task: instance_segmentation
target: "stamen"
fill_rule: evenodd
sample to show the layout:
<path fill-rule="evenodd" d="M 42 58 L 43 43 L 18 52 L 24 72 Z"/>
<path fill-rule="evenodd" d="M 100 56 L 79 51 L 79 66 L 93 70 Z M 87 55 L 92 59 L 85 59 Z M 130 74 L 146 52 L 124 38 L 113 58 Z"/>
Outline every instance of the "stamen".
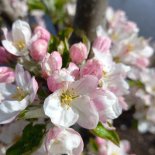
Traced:
<path fill-rule="evenodd" d="M 71 106 L 71 104 L 72 100 L 76 99 L 78 96 L 74 90 L 73 89 L 69 89 L 67 90 L 63 90 L 60 99 L 61 97 L 61 105 L 62 107 L 66 106 L 68 110 Z"/>
<path fill-rule="evenodd" d="M 17 41 L 13 44 L 15 45 L 17 49 L 22 50 L 26 47 L 24 46 L 26 46 L 24 41 L 22 40 L 18 40 L 20 41 Z"/>
<path fill-rule="evenodd" d="M 12 99 L 19 101 L 20 101 L 27 96 L 27 94 L 22 88 L 18 87 L 17 86 L 16 92 L 12 95 Z"/>

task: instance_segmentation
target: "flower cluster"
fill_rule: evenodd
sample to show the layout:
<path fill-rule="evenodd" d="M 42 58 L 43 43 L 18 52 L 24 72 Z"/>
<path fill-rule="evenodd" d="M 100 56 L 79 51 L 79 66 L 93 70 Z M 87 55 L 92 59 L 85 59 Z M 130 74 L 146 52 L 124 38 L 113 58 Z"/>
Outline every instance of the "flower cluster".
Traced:
<path fill-rule="evenodd" d="M 98 27 L 97 32 L 97 36 L 108 36 L 112 39 L 112 44 L 111 49 L 113 58 L 115 62 L 120 62 L 129 66 L 130 66 L 130 70 L 127 75 L 128 80 L 129 84 L 133 87 L 130 89 L 130 93 L 127 97 L 128 101 L 128 105 L 132 106 L 133 105 L 135 106 L 136 110 L 134 117 L 138 120 L 138 128 L 140 132 L 145 132 L 149 131 L 155 134 L 155 127 L 154 114 L 155 110 L 154 97 L 155 93 L 154 88 L 155 85 L 153 80 L 155 73 L 154 68 L 149 68 L 151 61 L 151 57 L 154 53 L 154 49 L 150 45 L 150 41 L 138 35 L 139 29 L 135 23 L 127 19 L 125 12 L 119 10 L 115 12 L 112 8 L 108 8 L 106 12 L 106 17 L 108 25 L 106 32 L 104 31 L 102 27 Z"/>
<path fill-rule="evenodd" d="M 3 47 L 0 47 L 0 57 L 4 57 L 0 62 L 1 66 L 0 71 L 0 124 L 6 124 L 16 120 L 22 117 L 22 115 L 32 117 L 36 115 L 40 117 L 50 118 L 49 124 L 46 130 L 48 132 L 44 140 L 45 146 L 43 145 L 40 151 L 44 154 L 46 153 L 54 155 L 61 154 L 76 155 L 80 155 L 83 149 L 83 142 L 79 133 L 70 127 L 77 123 L 80 126 L 87 129 L 95 129 L 98 123 L 101 122 L 105 127 L 110 128 L 108 125 L 112 120 L 116 118 L 121 114 L 123 109 L 126 110 L 128 107 L 123 96 L 128 93 L 129 86 L 126 80 L 130 67 L 122 63 L 115 62 L 111 50 L 111 39 L 107 36 L 99 36 L 94 41 L 90 51 L 85 44 L 81 42 L 73 44 L 68 50 L 68 55 L 69 55 L 67 64 L 64 68 L 64 55 L 59 51 L 49 51 L 50 40 L 53 36 L 44 28 L 40 26 L 37 26 L 32 33 L 31 29 L 28 23 L 24 21 L 18 20 L 13 23 L 11 32 L 8 32 L 6 28 L 3 28 L 5 38 L 2 42 Z M 33 112 L 35 110 L 35 106 L 41 107 L 42 114 Z M 43 96 L 39 93 L 45 91 Z M 33 106 L 32 113 L 30 110 Z"/>

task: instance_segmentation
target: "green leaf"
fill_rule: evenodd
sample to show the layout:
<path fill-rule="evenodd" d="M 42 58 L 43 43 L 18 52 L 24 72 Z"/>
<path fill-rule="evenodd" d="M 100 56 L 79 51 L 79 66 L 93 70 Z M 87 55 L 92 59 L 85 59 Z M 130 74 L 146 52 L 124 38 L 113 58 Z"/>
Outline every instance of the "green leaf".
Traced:
<path fill-rule="evenodd" d="M 24 128 L 23 133 L 20 139 L 13 145 L 9 148 L 8 149 L 6 153 L 6 155 L 28 155 L 32 154 L 35 150 L 37 150 L 38 146 L 39 148 L 42 143 L 42 140 L 46 130 L 46 126 L 43 124 L 38 124 L 34 125 L 31 123 L 29 124 Z"/>
<path fill-rule="evenodd" d="M 99 122 L 96 128 L 92 130 L 92 132 L 94 135 L 104 139 L 112 141 L 113 143 L 119 146 L 119 140 L 120 142 L 119 137 L 116 131 L 114 130 L 109 130 L 105 128 L 102 124 L 102 123 Z"/>
<path fill-rule="evenodd" d="M 42 2 L 41 0 L 28 0 L 27 3 L 30 11 L 35 10 L 39 10 L 46 11 L 46 7 L 45 6 Z"/>
<path fill-rule="evenodd" d="M 128 85 L 129 83 L 130 87 L 132 87 L 136 86 L 140 88 L 144 88 L 144 84 L 139 80 L 134 80 L 128 79 Z"/>

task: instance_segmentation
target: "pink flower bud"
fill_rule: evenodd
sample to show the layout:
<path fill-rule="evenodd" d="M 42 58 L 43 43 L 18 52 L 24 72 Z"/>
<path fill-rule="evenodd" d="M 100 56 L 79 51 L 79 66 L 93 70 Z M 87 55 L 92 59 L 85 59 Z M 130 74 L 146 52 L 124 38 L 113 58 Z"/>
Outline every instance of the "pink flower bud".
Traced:
<path fill-rule="evenodd" d="M 57 70 L 60 70 L 62 66 L 62 58 L 59 52 L 55 51 L 50 54 L 48 53 L 44 59 L 42 63 L 42 73 L 45 78 L 51 75 L 52 73 L 53 72 Z"/>
<path fill-rule="evenodd" d="M 11 68 L 7 67 L 0 67 L 0 83 L 10 83 L 14 82 L 15 78 L 15 76 L 14 72 Z"/>
<path fill-rule="evenodd" d="M 7 52 L 4 48 L 0 46 L 0 64 L 7 64 L 11 59 L 11 54 Z"/>
<path fill-rule="evenodd" d="M 100 36 L 96 38 L 93 44 L 93 48 L 94 48 L 100 52 L 108 52 L 110 48 L 111 44 L 111 40 L 107 37 L 104 37 Z"/>
<path fill-rule="evenodd" d="M 46 41 L 42 39 L 39 39 L 37 40 L 33 42 L 32 41 L 30 52 L 31 57 L 36 61 L 42 61 L 45 56 L 47 51 L 48 45 L 47 41 Z"/>
<path fill-rule="evenodd" d="M 38 35 L 39 39 L 42 39 L 47 41 L 47 43 L 50 39 L 50 33 L 44 28 L 40 26 L 37 26 L 34 31 L 34 33 Z"/>
<path fill-rule="evenodd" d="M 103 68 L 99 61 L 94 59 L 91 59 L 87 61 L 85 65 L 81 68 L 80 74 L 83 78 L 84 75 L 93 75 L 97 77 L 99 80 L 102 76 L 102 70 Z"/>
<path fill-rule="evenodd" d="M 79 43 L 73 44 L 70 49 L 70 55 L 72 62 L 76 63 L 77 64 L 83 63 L 81 62 L 86 59 L 88 55 L 87 47 L 82 43 L 81 42 Z"/>

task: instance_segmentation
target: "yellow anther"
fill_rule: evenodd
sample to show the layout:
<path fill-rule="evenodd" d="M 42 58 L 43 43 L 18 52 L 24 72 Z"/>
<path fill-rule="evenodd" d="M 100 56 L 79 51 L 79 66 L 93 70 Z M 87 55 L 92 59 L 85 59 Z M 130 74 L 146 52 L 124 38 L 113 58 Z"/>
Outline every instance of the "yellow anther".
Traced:
<path fill-rule="evenodd" d="M 127 51 L 128 52 L 132 52 L 134 49 L 135 48 L 133 44 L 129 43 L 129 45 L 128 43 L 126 47 Z"/>
<path fill-rule="evenodd" d="M 13 44 L 15 45 L 17 49 L 22 50 L 26 47 L 24 46 L 26 46 L 24 41 L 22 40 L 18 40 L 20 41 L 17 41 Z"/>
<path fill-rule="evenodd" d="M 60 95 L 61 102 L 61 104 L 64 108 L 65 105 L 67 108 L 67 109 L 71 107 L 71 105 L 70 105 L 73 99 L 77 98 L 78 96 L 73 89 L 69 89 L 67 90 L 63 90 L 61 96 Z"/>
<path fill-rule="evenodd" d="M 111 37 L 113 41 L 117 41 L 119 39 L 119 35 L 116 33 L 112 33 Z"/>
<path fill-rule="evenodd" d="M 24 98 L 25 98 L 27 94 L 22 88 L 18 87 L 17 86 L 16 92 L 12 95 L 12 99 L 19 101 L 20 101 Z"/>

